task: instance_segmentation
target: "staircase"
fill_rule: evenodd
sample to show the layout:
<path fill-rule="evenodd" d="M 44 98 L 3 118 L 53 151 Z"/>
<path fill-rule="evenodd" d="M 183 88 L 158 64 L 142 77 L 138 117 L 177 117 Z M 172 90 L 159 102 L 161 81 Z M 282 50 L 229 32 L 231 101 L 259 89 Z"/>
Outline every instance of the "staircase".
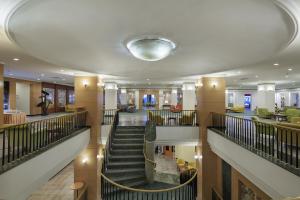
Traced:
<path fill-rule="evenodd" d="M 106 166 L 106 170 L 104 174 L 111 179 L 119 184 L 124 185 L 130 187 L 135 187 L 140 186 L 146 184 L 145 169 L 145 163 L 143 151 L 145 128 L 144 126 L 117 126 L 116 131 L 111 135 L 112 139 L 110 151 L 108 155 L 108 162 Z"/>

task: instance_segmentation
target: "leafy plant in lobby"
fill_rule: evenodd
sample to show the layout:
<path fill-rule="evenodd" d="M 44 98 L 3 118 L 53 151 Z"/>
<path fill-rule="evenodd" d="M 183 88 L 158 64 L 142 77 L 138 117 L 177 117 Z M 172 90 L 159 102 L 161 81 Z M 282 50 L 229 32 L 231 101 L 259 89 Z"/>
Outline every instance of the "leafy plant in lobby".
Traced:
<path fill-rule="evenodd" d="M 42 95 L 38 98 L 41 98 L 41 102 L 37 104 L 37 107 L 41 107 L 42 113 L 42 115 L 48 115 L 48 109 L 50 104 L 52 104 L 52 102 L 53 101 L 49 100 L 48 95 L 49 97 L 49 93 L 43 90 L 41 91 Z"/>

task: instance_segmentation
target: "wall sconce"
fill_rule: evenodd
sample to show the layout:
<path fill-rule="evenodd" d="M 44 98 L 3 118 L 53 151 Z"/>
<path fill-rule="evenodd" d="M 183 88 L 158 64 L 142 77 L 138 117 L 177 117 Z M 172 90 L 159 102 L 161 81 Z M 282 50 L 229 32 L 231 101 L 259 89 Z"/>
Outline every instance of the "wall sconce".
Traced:
<path fill-rule="evenodd" d="M 216 88 L 217 86 L 217 82 L 214 81 L 211 83 L 213 88 Z"/>
<path fill-rule="evenodd" d="M 102 154 L 98 154 L 97 157 L 98 160 L 103 158 L 103 155 Z"/>
<path fill-rule="evenodd" d="M 82 160 L 82 163 L 85 164 L 88 162 L 88 158 L 86 157 L 85 156 Z"/>
<path fill-rule="evenodd" d="M 194 156 L 195 160 L 200 160 L 204 157 L 201 155 L 196 155 Z"/>
<path fill-rule="evenodd" d="M 87 80 L 83 80 L 83 84 L 85 88 L 88 86 L 88 81 Z"/>

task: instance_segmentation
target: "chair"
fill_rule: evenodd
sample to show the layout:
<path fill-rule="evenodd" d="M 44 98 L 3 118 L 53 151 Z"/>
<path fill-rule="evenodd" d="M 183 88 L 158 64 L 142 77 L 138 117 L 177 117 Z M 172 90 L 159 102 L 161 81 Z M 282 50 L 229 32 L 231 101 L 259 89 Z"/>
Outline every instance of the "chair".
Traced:
<path fill-rule="evenodd" d="M 230 109 L 232 112 L 239 113 L 244 113 L 245 108 L 243 107 L 245 106 L 235 106 Z"/>
<path fill-rule="evenodd" d="M 273 114 L 272 112 L 269 112 L 267 108 L 257 108 L 256 113 L 257 116 L 261 118 L 271 119 Z"/>
<path fill-rule="evenodd" d="M 188 115 L 183 115 L 182 118 L 179 119 L 179 124 L 182 125 L 193 125 L 194 121 L 195 112 L 193 112 Z"/>
<path fill-rule="evenodd" d="M 292 118 L 296 117 L 300 117 L 300 110 L 291 108 L 287 108 L 289 109 L 286 109 L 285 114 L 287 116 L 287 120 L 288 122 L 292 122 Z"/>
<path fill-rule="evenodd" d="M 150 121 L 154 121 L 156 124 L 157 125 L 163 125 L 165 120 L 164 118 L 159 115 L 154 115 L 153 112 L 149 111 L 149 119 Z"/>

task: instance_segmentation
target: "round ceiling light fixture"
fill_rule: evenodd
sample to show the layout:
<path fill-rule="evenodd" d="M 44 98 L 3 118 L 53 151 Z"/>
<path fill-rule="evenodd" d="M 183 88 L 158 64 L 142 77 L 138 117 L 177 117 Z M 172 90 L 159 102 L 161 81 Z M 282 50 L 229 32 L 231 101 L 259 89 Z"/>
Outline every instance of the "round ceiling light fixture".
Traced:
<path fill-rule="evenodd" d="M 172 51 L 176 48 L 176 44 L 170 40 L 165 38 L 159 37 L 152 37 L 146 36 L 148 37 L 144 37 L 136 39 L 130 40 L 126 45 L 127 48 L 132 55 L 137 58 L 146 61 L 156 61 L 161 60 L 165 58 L 170 55 Z"/>

